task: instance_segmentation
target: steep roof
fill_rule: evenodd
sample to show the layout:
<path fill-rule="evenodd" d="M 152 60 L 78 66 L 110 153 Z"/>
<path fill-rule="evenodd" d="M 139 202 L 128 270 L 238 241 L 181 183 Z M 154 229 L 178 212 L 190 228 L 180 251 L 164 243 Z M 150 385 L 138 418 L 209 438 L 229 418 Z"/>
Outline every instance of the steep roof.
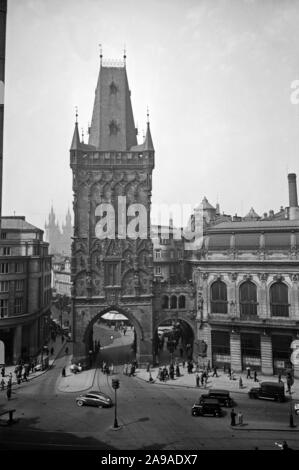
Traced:
<path fill-rule="evenodd" d="M 124 66 L 120 67 L 109 67 L 101 66 L 95 94 L 94 106 L 88 144 L 101 151 L 126 151 L 137 145 L 136 131 L 134 121 L 129 87 L 127 77 L 126 69 Z"/>
<path fill-rule="evenodd" d="M 259 219 L 260 217 L 255 211 L 253 207 L 252 206 L 249 212 L 244 218 L 245 220 L 248 219 Z"/>

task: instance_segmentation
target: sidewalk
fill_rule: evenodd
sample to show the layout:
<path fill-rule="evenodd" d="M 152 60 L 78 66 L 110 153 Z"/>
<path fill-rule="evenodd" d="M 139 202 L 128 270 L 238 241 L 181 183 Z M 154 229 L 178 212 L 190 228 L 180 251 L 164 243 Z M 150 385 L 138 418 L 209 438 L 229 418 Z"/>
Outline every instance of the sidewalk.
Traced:
<path fill-rule="evenodd" d="M 68 361 L 66 367 L 66 375 L 64 378 L 61 374 L 58 378 L 56 384 L 56 389 L 60 392 L 72 392 L 70 393 L 78 392 L 82 392 L 87 390 L 93 386 L 96 372 L 95 368 L 76 373 L 71 372 L 70 368 L 72 361 L 72 355 L 68 356 Z"/>
<path fill-rule="evenodd" d="M 227 390 L 234 393 L 240 393 L 247 394 L 251 387 L 258 387 L 260 382 L 266 381 L 275 382 L 279 382 L 276 376 L 270 376 L 258 375 L 258 382 L 256 382 L 252 379 L 246 379 L 246 374 L 235 374 L 235 380 L 231 380 L 228 378 L 228 374 L 224 373 L 223 370 L 217 370 L 218 377 L 212 377 L 212 372 L 210 372 L 206 388 L 203 386 L 198 387 L 198 390 L 203 393 L 208 390 L 214 388 Z M 180 370 L 181 376 L 177 377 L 173 380 L 169 379 L 165 382 L 160 381 L 157 377 L 158 375 L 159 367 L 155 367 L 151 368 L 151 374 L 155 384 L 166 386 L 192 388 L 196 388 L 196 373 L 194 372 L 188 375 L 186 364 L 184 369 L 180 363 Z M 136 369 L 136 377 L 141 380 L 149 382 L 149 373 L 144 369 Z M 292 398 L 299 399 L 299 380 L 296 378 L 292 387 Z M 240 389 L 239 386 L 239 379 L 241 375 L 244 386 Z M 286 381 L 284 380 L 286 386 Z M 287 391 L 286 394 L 288 396 Z"/>
<path fill-rule="evenodd" d="M 55 361 L 63 349 L 63 348 L 70 347 L 70 343 L 65 341 L 62 343 L 60 335 L 59 337 L 58 335 L 55 342 L 50 339 L 47 344 L 50 352 L 52 346 L 54 350 L 53 355 L 50 355 L 49 363 L 49 367 L 46 369 L 38 371 L 30 372 L 27 378 L 28 383 L 33 379 L 40 376 L 48 371 L 53 365 Z M 26 382 L 21 381 L 20 385 L 17 384 L 16 376 L 14 372 L 16 365 L 13 365 L 5 367 L 5 375 L 4 379 L 5 383 L 5 390 L 6 390 L 9 377 L 10 373 L 12 374 L 12 386 L 16 385 L 20 386 Z M 0 376 L 0 381 L 2 380 L 2 376 Z"/>

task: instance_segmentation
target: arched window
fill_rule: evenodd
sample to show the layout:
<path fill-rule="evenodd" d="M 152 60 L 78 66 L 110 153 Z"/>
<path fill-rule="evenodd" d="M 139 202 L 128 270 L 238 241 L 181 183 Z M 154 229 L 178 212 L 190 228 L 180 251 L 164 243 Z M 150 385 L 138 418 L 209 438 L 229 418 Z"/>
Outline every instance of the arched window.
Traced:
<path fill-rule="evenodd" d="M 257 289 L 254 283 L 250 281 L 246 281 L 240 285 L 239 291 L 240 299 L 240 312 L 241 316 L 257 316 Z"/>
<path fill-rule="evenodd" d="M 166 295 L 165 294 L 162 298 L 162 308 L 165 309 L 169 309 L 169 297 Z"/>
<path fill-rule="evenodd" d="M 222 313 L 226 314 L 227 312 L 227 288 L 225 283 L 219 280 L 218 280 L 211 285 L 211 313 Z"/>
<path fill-rule="evenodd" d="M 288 289 L 287 285 L 282 282 L 275 282 L 270 288 L 270 301 L 271 315 L 279 317 L 289 317 Z"/>
<path fill-rule="evenodd" d="M 184 309 L 185 309 L 186 305 L 185 295 L 184 297 L 184 295 L 180 295 L 179 298 L 179 308 Z"/>
<path fill-rule="evenodd" d="M 176 309 L 177 307 L 177 297 L 175 296 L 171 296 L 170 307 L 172 309 Z"/>

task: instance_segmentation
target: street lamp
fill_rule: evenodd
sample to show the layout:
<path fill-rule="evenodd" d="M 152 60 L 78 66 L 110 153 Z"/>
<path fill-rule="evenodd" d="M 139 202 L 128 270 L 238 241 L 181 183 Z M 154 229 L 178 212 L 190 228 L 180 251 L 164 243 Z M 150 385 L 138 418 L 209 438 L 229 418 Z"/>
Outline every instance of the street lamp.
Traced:
<path fill-rule="evenodd" d="M 117 419 L 117 390 L 119 387 L 119 380 L 117 379 L 112 379 L 112 387 L 115 391 L 115 406 L 114 423 L 114 429 L 120 428 L 119 427 Z"/>

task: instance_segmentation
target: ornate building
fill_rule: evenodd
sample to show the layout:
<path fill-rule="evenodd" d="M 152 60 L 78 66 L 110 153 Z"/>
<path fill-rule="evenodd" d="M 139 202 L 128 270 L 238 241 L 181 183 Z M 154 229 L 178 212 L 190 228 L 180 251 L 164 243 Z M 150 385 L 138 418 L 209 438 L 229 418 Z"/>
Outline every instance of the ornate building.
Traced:
<path fill-rule="evenodd" d="M 101 315 L 112 309 L 126 315 L 134 326 L 137 337 L 137 357 L 140 362 L 146 362 L 152 359 L 152 312 L 153 308 L 152 293 L 153 268 L 152 257 L 153 248 L 150 236 L 150 215 L 152 180 L 152 173 L 154 166 L 154 151 L 149 122 L 144 142 L 138 146 L 137 141 L 125 63 L 103 64 L 102 59 L 96 91 L 88 145 L 80 141 L 77 121 L 70 150 L 70 165 L 73 172 L 74 212 L 74 237 L 72 247 L 73 317 L 75 347 L 74 354 L 83 361 L 92 345 L 92 326 Z M 145 207 L 147 223 L 146 232 L 142 238 L 128 237 L 122 229 L 135 219 L 136 213 L 127 211 L 128 206 L 139 202 Z M 96 234 L 98 225 L 104 216 L 103 204 L 114 208 L 116 233 L 115 238 L 108 235 L 101 240 Z M 124 202 L 124 211 L 119 210 L 119 196 Z M 120 228 L 121 217 L 124 217 Z"/>
<path fill-rule="evenodd" d="M 289 174 L 289 192 L 290 196 L 289 207 L 280 210 L 276 215 L 272 210 L 262 218 L 252 209 L 241 221 L 224 222 L 210 226 L 205 230 L 203 244 L 197 255 L 197 259 L 188 260 L 193 270 L 193 279 L 197 287 L 198 305 L 197 323 L 198 327 L 197 337 L 207 343 L 207 357 L 214 364 L 221 366 L 229 366 L 236 371 L 244 370 L 248 366 L 265 374 L 283 373 L 292 366 L 290 361 L 292 341 L 299 338 L 299 223 L 296 181 L 296 175 Z M 294 365 L 295 376 L 299 376 L 298 366 Z"/>
<path fill-rule="evenodd" d="M 52 206 L 51 211 L 48 217 L 48 222 L 45 223 L 46 237 L 50 247 L 49 248 L 51 254 L 59 254 L 67 256 L 71 256 L 71 245 L 73 230 L 71 216 L 69 208 L 65 220 L 65 224 L 62 225 L 62 230 L 60 230 L 59 224 L 57 220 Z"/>

